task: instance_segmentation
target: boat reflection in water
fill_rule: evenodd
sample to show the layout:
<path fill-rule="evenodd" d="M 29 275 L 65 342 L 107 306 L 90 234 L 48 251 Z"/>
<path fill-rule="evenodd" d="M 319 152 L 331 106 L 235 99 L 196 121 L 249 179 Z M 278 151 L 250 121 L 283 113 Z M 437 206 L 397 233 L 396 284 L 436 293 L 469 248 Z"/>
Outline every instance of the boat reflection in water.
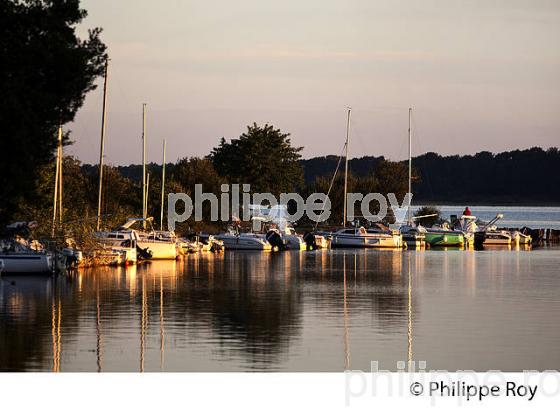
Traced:
<path fill-rule="evenodd" d="M 529 252 L 484 251 L 410 252 L 357 249 L 327 251 L 266 253 L 252 252 L 190 255 L 182 261 L 156 261 L 144 265 L 83 270 L 72 277 L 0 279 L 0 370 L 95 371 L 341 371 L 345 369 L 369 370 L 373 360 L 383 369 L 397 370 L 397 363 L 425 360 L 428 368 L 471 369 L 479 370 L 559 367 L 560 363 L 551 363 L 560 327 L 555 319 L 560 312 L 560 280 L 555 272 L 560 258 L 558 247 Z M 527 288 L 539 295 L 527 304 Z M 510 341 L 506 346 L 501 343 L 504 337 Z"/>

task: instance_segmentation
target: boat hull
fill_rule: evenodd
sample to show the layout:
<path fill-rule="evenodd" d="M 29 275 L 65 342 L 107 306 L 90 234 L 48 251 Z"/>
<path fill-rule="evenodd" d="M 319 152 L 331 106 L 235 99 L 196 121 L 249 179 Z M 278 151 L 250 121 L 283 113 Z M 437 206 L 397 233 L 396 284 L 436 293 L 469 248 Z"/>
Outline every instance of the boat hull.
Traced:
<path fill-rule="evenodd" d="M 94 253 L 94 259 L 93 264 L 96 266 L 121 266 L 126 264 L 125 252 L 120 251 L 110 248 L 107 249 L 99 250 Z"/>
<path fill-rule="evenodd" d="M 283 239 L 286 245 L 287 249 L 292 250 L 306 250 L 306 245 L 301 236 L 297 235 L 282 235 L 282 239 Z"/>
<path fill-rule="evenodd" d="M 408 248 L 422 248 L 426 246 L 426 242 L 425 235 L 423 234 L 414 234 L 416 233 L 404 234 L 403 232 L 402 236 L 403 240 L 406 244 Z"/>
<path fill-rule="evenodd" d="M 398 235 L 374 234 L 370 234 L 361 236 L 357 235 L 333 234 L 331 245 L 332 248 L 383 248 L 387 249 L 403 247 L 402 236 Z"/>
<path fill-rule="evenodd" d="M 133 231 L 129 231 L 109 232 L 101 231 L 94 234 L 97 240 L 103 247 L 103 249 L 97 251 L 95 256 L 96 260 L 94 263 L 104 265 L 128 265 L 137 263 L 138 257 L 137 247 L 138 243 L 137 238 L 137 234 Z"/>
<path fill-rule="evenodd" d="M 454 232 L 425 232 L 425 239 L 426 243 L 433 247 L 464 247 L 465 243 L 464 233 Z"/>
<path fill-rule="evenodd" d="M 484 246 L 510 246 L 512 243 L 512 239 L 510 238 L 486 238 L 483 243 Z"/>
<path fill-rule="evenodd" d="M 483 246 L 509 246 L 515 243 L 515 241 L 512 237 L 512 235 L 507 232 L 501 231 L 485 231 Z"/>
<path fill-rule="evenodd" d="M 113 249 L 120 250 L 124 255 L 124 263 L 127 265 L 136 264 L 137 262 L 137 252 L 136 248 L 129 248 L 123 247 L 122 249 L 116 248 Z"/>
<path fill-rule="evenodd" d="M 257 240 L 253 237 L 245 238 L 243 236 L 225 235 L 219 235 L 215 238 L 223 242 L 224 248 L 227 250 L 250 250 L 267 251 L 271 251 L 272 247 L 269 243 L 262 240 Z"/>
<path fill-rule="evenodd" d="M 53 265 L 53 260 L 51 256 L 47 254 L 39 254 L 29 253 L 21 254 L 15 253 L 11 254 L 0 254 L 0 259 L 3 265 L 1 274 L 5 275 L 16 274 L 48 274 L 52 273 Z"/>
<path fill-rule="evenodd" d="M 149 250 L 152 254 L 151 260 L 174 260 L 178 258 L 178 253 L 177 246 L 175 242 L 168 242 L 153 240 L 146 240 L 140 239 L 137 243 L 139 247 L 145 250 Z"/>
<path fill-rule="evenodd" d="M 501 239 L 488 239 L 484 241 L 483 246 L 511 246 L 512 244 L 511 240 Z"/>

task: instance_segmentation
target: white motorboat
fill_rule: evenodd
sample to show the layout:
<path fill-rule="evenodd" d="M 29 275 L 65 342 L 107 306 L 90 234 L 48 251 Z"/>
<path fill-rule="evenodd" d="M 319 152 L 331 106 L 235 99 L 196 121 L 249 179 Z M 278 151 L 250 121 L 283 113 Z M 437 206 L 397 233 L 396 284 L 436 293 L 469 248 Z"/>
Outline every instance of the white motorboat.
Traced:
<path fill-rule="evenodd" d="M 470 215 L 461 215 L 458 220 L 460 230 L 464 232 L 465 236 L 469 238 L 474 237 L 474 234 L 478 232 L 484 234 L 483 246 L 502 245 L 508 246 L 514 243 L 514 240 L 510 232 L 503 230 L 498 230 L 493 224 L 500 219 L 503 218 L 503 214 L 497 214 L 491 221 L 487 222 L 482 226 L 477 225 L 477 217 Z"/>
<path fill-rule="evenodd" d="M 363 227 L 359 227 L 357 228 L 347 228 L 341 229 L 333 233 L 331 245 L 334 248 L 341 248 L 345 247 L 352 248 L 403 248 L 403 240 L 401 235 L 396 232 L 380 232 L 373 230 L 367 230 Z"/>
<path fill-rule="evenodd" d="M 305 250 L 307 246 L 303 238 L 303 235 L 297 234 L 294 228 L 288 220 L 288 215 L 287 205 L 275 205 L 271 207 L 256 205 L 250 205 L 252 220 L 259 219 L 270 228 L 267 233 L 268 235 L 271 230 L 278 233 L 284 244 L 286 249 L 293 250 Z"/>
<path fill-rule="evenodd" d="M 223 245 L 226 250 L 250 250 L 271 251 L 272 247 L 263 234 L 247 233 L 239 232 L 231 228 L 225 233 L 214 236 L 216 240 L 223 241 Z"/>
<path fill-rule="evenodd" d="M 192 240 L 184 239 L 179 239 L 178 242 L 179 250 L 182 255 L 185 255 L 190 253 L 205 252 L 220 252 L 224 250 L 224 245 L 223 241 L 217 239 L 212 235 L 203 235 L 194 237 Z"/>
<path fill-rule="evenodd" d="M 331 241 L 332 237 L 330 232 L 326 233 L 327 232 L 315 232 L 307 231 L 303 236 L 303 240 L 305 244 L 305 250 L 328 249 L 331 245 Z"/>
<path fill-rule="evenodd" d="M 294 227 L 286 226 L 282 229 L 277 229 L 277 230 L 287 249 L 292 250 L 306 250 L 306 245 L 302 235 L 296 233 Z"/>
<path fill-rule="evenodd" d="M 40 243 L 36 241 L 24 239 L 21 235 L 27 236 L 30 230 L 37 226 L 36 222 L 17 222 L 7 226 L 6 228 L 9 235 L 9 239 L 0 240 L 0 260 L 1 270 L 3 274 L 47 274 L 54 272 L 54 258 L 52 254 L 46 251 Z"/>
<path fill-rule="evenodd" d="M 27 251 L 21 251 L 11 252 L 0 252 L 0 261 L 3 265 L 2 274 L 45 274 L 53 272 L 53 259 L 51 255 L 45 252 Z"/>
<path fill-rule="evenodd" d="M 499 231 L 489 230 L 485 232 L 485 238 L 483 244 L 484 246 L 493 245 L 503 245 L 508 246 L 512 244 L 512 238 L 510 234 L 506 231 Z"/>
<path fill-rule="evenodd" d="M 34 250 L 18 241 L 3 241 L 0 245 L 0 260 L 2 263 L 2 274 L 39 274 L 52 273 L 54 266 L 54 259 L 50 253 L 43 250 Z"/>

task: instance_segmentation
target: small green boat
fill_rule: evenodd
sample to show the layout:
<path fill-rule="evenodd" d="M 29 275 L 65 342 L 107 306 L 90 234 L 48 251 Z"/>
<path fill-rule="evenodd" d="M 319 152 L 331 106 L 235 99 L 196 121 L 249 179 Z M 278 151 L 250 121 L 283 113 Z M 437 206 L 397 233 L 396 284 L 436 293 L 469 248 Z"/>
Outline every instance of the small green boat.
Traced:
<path fill-rule="evenodd" d="M 465 243 L 465 238 L 462 232 L 455 231 L 451 231 L 435 229 L 428 229 L 425 235 L 425 239 L 426 243 L 433 247 L 463 247 Z"/>

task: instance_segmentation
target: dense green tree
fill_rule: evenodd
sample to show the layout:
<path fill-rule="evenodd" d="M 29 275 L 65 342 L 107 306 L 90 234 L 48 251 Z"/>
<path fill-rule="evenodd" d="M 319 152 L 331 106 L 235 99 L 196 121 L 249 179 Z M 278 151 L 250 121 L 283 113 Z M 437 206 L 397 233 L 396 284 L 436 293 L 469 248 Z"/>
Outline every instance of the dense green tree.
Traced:
<path fill-rule="evenodd" d="M 195 185 L 200 183 L 204 192 L 211 192 L 219 195 L 221 184 L 227 183 L 226 179 L 217 173 L 212 163 L 209 159 L 203 158 L 192 157 L 178 160 L 172 169 L 171 178 L 178 183 L 184 193 L 190 195 L 194 195 Z"/>
<path fill-rule="evenodd" d="M 209 157 L 218 173 L 227 179 L 228 183 L 250 183 L 252 192 L 268 192 L 277 195 L 283 192 L 292 192 L 303 183 L 303 170 L 299 162 L 302 147 L 292 147 L 289 135 L 284 133 L 270 125 L 265 124 L 262 128 L 255 123 L 247 128 L 247 132 L 243 134 L 237 139 L 233 139 L 228 143 L 223 137 L 219 146 L 213 149 Z"/>
<path fill-rule="evenodd" d="M 2 157 L 0 164 L 0 223 L 5 223 L 12 219 L 22 200 L 30 201 L 36 188 L 40 170 L 52 160 L 56 145 L 58 127 L 73 120 L 78 109 L 82 106 L 86 93 L 95 88 L 94 81 L 103 71 L 106 47 L 99 38 L 101 30 L 97 28 L 90 30 L 86 39 L 80 39 L 76 34 L 76 27 L 88 14 L 81 8 L 79 0 L 1 0 L 0 5 L 0 54 L 2 58 L 0 70 L 0 150 Z"/>
<path fill-rule="evenodd" d="M 82 170 L 80 162 L 71 156 L 66 156 L 63 160 L 62 170 L 63 176 L 63 203 L 63 223 L 71 225 L 77 222 L 86 221 L 89 217 L 96 216 L 96 198 L 94 202 L 90 192 L 97 192 L 95 182 Z M 55 171 L 55 164 L 49 163 L 39 169 L 36 175 L 36 189 L 28 195 L 28 200 L 22 202 L 12 216 L 15 220 L 40 221 L 39 227 L 36 233 L 40 236 L 46 236 L 50 235 L 52 217 L 53 213 L 53 206 Z"/>
<path fill-rule="evenodd" d="M 192 158 L 182 158 L 170 167 L 169 178 L 169 183 L 166 183 L 166 192 L 180 192 L 185 193 L 191 197 L 194 203 L 195 197 L 195 184 L 202 184 L 202 192 L 215 194 L 217 198 L 220 198 L 221 190 L 221 185 L 227 183 L 226 179 L 217 173 L 211 161 L 205 158 L 190 157 Z M 192 217 L 185 223 L 178 225 L 177 231 L 180 233 L 186 233 L 190 231 L 216 231 L 221 225 L 221 223 L 215 224 L 210 223 L 210 204 L 205 200 L 202 209 L 202 213 L 204 221 L 195 222 Z M 183 212 L 178 207 L 177 212 Z"/>

